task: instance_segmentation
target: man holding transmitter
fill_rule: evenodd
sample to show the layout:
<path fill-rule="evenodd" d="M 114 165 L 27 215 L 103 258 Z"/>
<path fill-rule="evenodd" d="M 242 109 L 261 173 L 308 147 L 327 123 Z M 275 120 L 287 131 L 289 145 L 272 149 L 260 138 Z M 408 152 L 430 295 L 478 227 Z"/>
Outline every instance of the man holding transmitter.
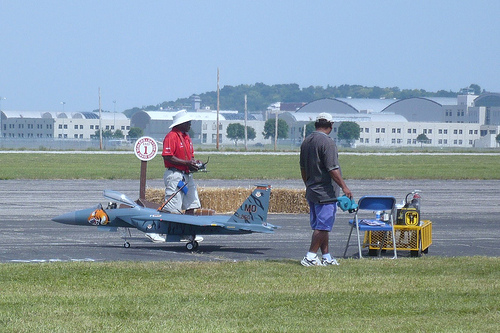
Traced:
<path fill-rule="evenodd" d="M 192 172 L 198 171 L 200 163 L 194 159 L 194 148 L 190 137 L 188 133 L 191 127 L 191 116 L 184 110 L 175 114 L 173 118 L 172 129 L 164 138 L 162 155 L 166 169 L 164 173 L 165 193 L 165 201 L 180 188 L 185 184 L 187 185 L 173 197 L 166 205 L 164 209 L 173 213 L 181 213 L 184 209 L 186 214 L 192 214 L 194 210 L 201 207 L 199 199 L 196 185 L 194 181 Z"/>
<path fill-rule="evenodd" d="M 342 177 L 338 159 L 338 152 L 336 144 L 329 135 L 333 128 L 333 119 L 330 113 L 320 113 L 316 119 L 314 132 L 307 136 L 301 146 L 300 155 L 300 163 L 301 175 L 306 188 L 306 196 L 310 209 L 310 224 L 313 231 L 310 247 L 306 255 L 301 261 L 302 266 L 314 266 L 339 265 L 329 252 L 329 233 L 333 226 L 337 209 L 336 202 L 330 203 L 321 203 L 333 198 L 337 198 L 342 190 L 347 197 L 352 198 L 352 194 Z M 320 248 L 322 255 L 322 260 L 318 258 L 317 253 Z"/>
<path fill-rule="evenodd" d="M 198 171 L 201 162 L 194 160 L 194 148 L 190 137 L 188 133 L 191 127 L 191 116 L 184 110 L 176 113 L 173 117 L 173 122 L 170 127 L 172 130 L 164 137 L 162 155 L 166 169 L 164 173 L 165 195 L 165 201 L 170 199 L 163 208 L 164 211 L 181 214 L 184 209 L 186 214 L 193 214 L 194 210 L 201 207 L 196 185 L 194 181 L 192 172 Z M 149 233 L 145 235 L 155 242 L 165 242 L 164 236 L 153 233 Z M 172 197 L 175 192 L 179 192 Z"/>

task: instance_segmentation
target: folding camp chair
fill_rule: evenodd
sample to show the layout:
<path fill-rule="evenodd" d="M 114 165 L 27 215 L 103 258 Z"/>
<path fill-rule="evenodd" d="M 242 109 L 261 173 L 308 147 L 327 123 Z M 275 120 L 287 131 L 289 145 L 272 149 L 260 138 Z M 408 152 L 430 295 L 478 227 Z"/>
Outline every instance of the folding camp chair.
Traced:
<path fill-rule="evenodd" d="M 354 219 L 349 221 L 351 228 L 344 253 L 345 258 L 353 230 L 356 227 L 359 258 L 362 258 L 362 246 L 377 247 L 378 249 L 377 254 L 380 255 L 382 248 L 386 247 L 390 242 L 387 241 L 387 233 L 391 231 L 392 239 L 392 246 L 394 253 L 393 259 L 397 259 L 396 243 L 395 239 L 394 224 L 395 208 L 396 198 L 389 196 L 364 196 L 358 200 L 358 207 L 354 215 Z M 373 211 L 384 211 L 389 215 L 388 221 L 377 220 L 373 219 Z M 370 219 L 363 218 L 360 211 L 364 211 L 366 216 L 366 211 L 372 211 L 372 214 Z M 375 234 L 382 235 L 382 237 L 365 237 L 365 234 L 360 232 L 371 232 L 370 236 Z M 361 237 L 363 237 L 365 241 L 362 242 Z"/>

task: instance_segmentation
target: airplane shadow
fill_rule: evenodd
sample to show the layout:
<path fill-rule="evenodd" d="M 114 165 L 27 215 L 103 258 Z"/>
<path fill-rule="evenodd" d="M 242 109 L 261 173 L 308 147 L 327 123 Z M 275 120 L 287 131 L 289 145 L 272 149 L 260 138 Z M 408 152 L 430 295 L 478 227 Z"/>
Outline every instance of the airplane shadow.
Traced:
<path fill-rule="evenodd" d="M 243 248 L 218 245 L 204 245 L 203 243 L 199 245 L 198 249 L 190 251 L 185 248 L 185 243 L 172 243 L 168 244 L 162 243 L 158 244 L 138 241 L 140 242 L 130 242 L 130 247 L 123 250 L 130 251 L 139 250 L 163 252 L 173 253 L 198 254 L 207 254 L 212 255 L 220 253 L 229 253 L 246 254 L 261 255 L 269 251 L 273 249 L 268 247 L 250 248 Z M 123 248 L 123 245 L 115 244 L 88 244 L 89 246 L 103 248 Z"/>

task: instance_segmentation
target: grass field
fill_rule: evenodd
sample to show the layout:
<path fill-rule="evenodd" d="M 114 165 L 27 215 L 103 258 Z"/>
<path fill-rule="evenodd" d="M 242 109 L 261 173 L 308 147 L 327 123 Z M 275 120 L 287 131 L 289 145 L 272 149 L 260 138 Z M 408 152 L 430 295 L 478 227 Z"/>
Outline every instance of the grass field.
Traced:
<path fill-rule="evenodd" d="M 340 266 L 304 268 L 296 261 L 196 262 L 96 262 L 25 264 L 0 264 L 0 332 L 334 332 L 497 332 L 500 319 L 500 258 L 472 257 L 449 258 L 435 257 L 388 260 L 340 260 Z M 340 161 L 346 179 L 500 179 L 500 156 L 482 155 L 412 155 L 403 156 L 340 155 Z M 140 162 L 134 155 L 28 154 L 2 153 L 0 157 L 0 179 L 139 179 Z M 210 156 L 209 173 L 197 173 L 196 178 L 231 179 L 299 179 L 298 156 L 280 155 L 211 155 L 205 152 L 196 156 L 204 161 Z M 148 179 L 162 178 L 164 168 L 160 156 L 148 163 Z"/>
<path fill-rule="evenodd" d="M 360 155 L 341 155 L 339 157 L 344 177 L 348 179 L 500 179 L 500 155 Z M 139 179 L 141 162 L 133 155 L 89 154 L 63 154 L 39 153 L 31 154 L 1 153 L 0 158 L 0 179 Z M 197 154 L 197 158 L 206 161 L 210 155 L 210 161 L 207 167 L 210 172 L 196 174 L 197 179 L 300 179 L 298 155 L 218 155 L 207 153 Z M 148 179 L 159 179 L 163 177 L 164 168 L 161 156 L 148 162 Z"/>
<path fill-rule="evenodd" d="M 297 261 L 266 261 L 203 263 L 199 262 L 183 263 L 164 262 L 7 264 L 0 265 L 0 283 L 2 290 L 0 305 L 0 332 L 253 332 L 497 332 L 500 319 L 500 259 L 479 257 L 445 258 L 430 258 L 382 260 L 340 260 L 340 266 L 303 268 Z"/>

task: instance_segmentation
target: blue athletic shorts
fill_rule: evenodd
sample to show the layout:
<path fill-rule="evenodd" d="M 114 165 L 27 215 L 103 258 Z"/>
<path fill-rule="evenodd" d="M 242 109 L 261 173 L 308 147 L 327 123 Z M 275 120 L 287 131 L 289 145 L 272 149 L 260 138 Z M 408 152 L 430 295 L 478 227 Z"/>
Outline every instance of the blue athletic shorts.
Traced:
<path fill-rule="evenodd" d="M 331 231 L 335 220 L 336 210 L 337 212 L 337 207 L 336 203 L 324 204 L 318 204 L 308 201 L 310 209 L 310 224 L 312 229 L 314 230 Z"/>

